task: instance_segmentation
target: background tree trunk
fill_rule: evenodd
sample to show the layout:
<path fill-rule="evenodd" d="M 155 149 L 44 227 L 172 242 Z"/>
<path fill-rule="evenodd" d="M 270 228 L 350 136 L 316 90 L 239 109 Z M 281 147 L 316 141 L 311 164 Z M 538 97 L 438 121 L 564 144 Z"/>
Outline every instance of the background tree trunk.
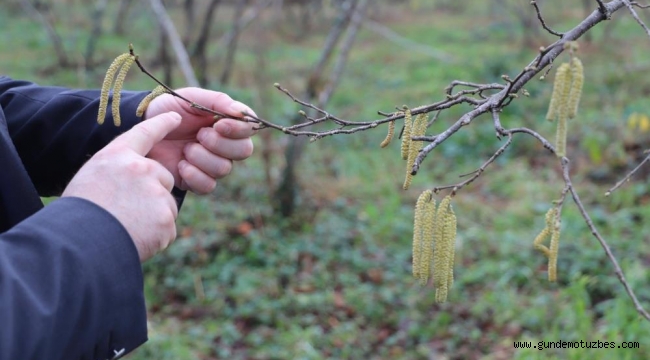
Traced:
<path fill-rule="evenodd" d="M 31 4 L 29 0 L 21 0 L 20 3 L 22 7 L 28 14 L 31 18 L 41 23 L 51 41 L 55 51 L 57 58 L 58 65 L 61 67 L 67 67 L 71 65 L 64 47 L 62 40 L 49 20 L 36 8 Z"/>
<path fill-rule="evenodd" d="M 207 64 L 207 57 L 206 53 L 208 40 L 209 39 L 215 12 L 222 0 L 211 0 L 206 10 L 203 22 L 202 23 L 201 29 L 191 55 L 191 59 L 197 68 L 198 78 L 199 83 L 204 87 L 209 83 Z"/>
<path fill-rule="evenodd" d="M 306 102 L 318 101 L 318 106 L 322 108 L 327 105 L 339 81 L 345 67 L 350 49 L 356 37 L 358 30 L 362 23 L 368 3 L 367 0 L 347 1 L 348 6 L 341 8 L 338 19 L 329 34 L 320 58 L 307 81 L 306 90 Z M 275 212 L 286 218 L 294 214 L 298 197 L 299 187 L 296 171 L 307 140 L 306 137 L 290 137 L 285 153 L 285 160 L 286 164 L 283 173 L 282 178 L 274 195 Z M 322 72 L 330 60 L 334 50 L 339 43 L 347 27 L 347 34 L 340 46 L 339 55 L 327 85 L 323 79 Z M 303 119 L 301 115 L 297 115 L 293 120 L 297 123 Z M 312 113 L 310 116 L 316 115 Z"/>
<path fill-rule="evenodd" d="M 196 77 L 188 56 L 187 52 L 177 31 L 164 6 L 160 0 L 150 0 L 151 7 L 156 17 L 175 53 L 178 65 L 183 75 L 188 86 L 194 87 L 198 87 L 199 83 Z"/>
<path fill-rule="evenodd" d="M 233 20 L 233 26 L 231 31 L 233 35 L 230 38 L 228 43 L 226 56 L 220 79 L 220 83 L 226 85 L 230 80 L 239 36 L 243 27 L 241 21 L 244 11 L 249 0 L 239 0 L 237 3 L 235 13 Z"/>

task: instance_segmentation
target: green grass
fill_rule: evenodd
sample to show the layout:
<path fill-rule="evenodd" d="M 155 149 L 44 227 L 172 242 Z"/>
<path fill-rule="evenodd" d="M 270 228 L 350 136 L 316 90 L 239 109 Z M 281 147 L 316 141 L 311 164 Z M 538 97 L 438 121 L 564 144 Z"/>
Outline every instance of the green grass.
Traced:
<path fill-rule="evenodd" d="M 188 196 L 178 222 L 180 237 L 171 248 L 145 265 L 145 279 L 151 340 L 132 355 L 130 359 L 425 359 L 429 358 L 486 359 L 636 359 L 649 357 L 650 324 L 639 317 L 600 248 L 570 200 L 564 208 L 557 284 L 546 281 L 546 259 L 532 248 L 533 238 L 544 227 L 544 215 L 563 187 L 557 161 L 530 138 L 516 137 L 511 148 L 480 178 L 453 199 L 459 225 L 454 285 L 447 304 L 435 304 L 432 287 L 421 287 L 411 278 L 410 260 L 413 207 L 417 195 L 426 188 L 457 182 L 459 175 L 474 170 L 499 147 L 489 117 L 482 117 L 430 154 L 408 192 L 400 190 L 406 166 L 399 159 L 397 143 L 378 149 L 386 129 L 322 139 L 306 146 L 300 168 L 300 213 L 292 220 L 274 217 L 260 152 L 271 151 L 271 179 L 277 183 L 283 163 L 284 134 L 272 134 L 271 149 L 262 149 L 262 141 L 256 137 L 257 155 L 242 164 L 208 197 Z M 643 73 L 624 70 L 647 67 L 648 41 L 638 26 L 628 15 L 616 17 L 610 40 L 603 42 L 603 26 L 594 29 L 594 44 L 581 44 L 587 79 L 579 118 L 569 123 L 569 148 L 573 162 L 573 180 L 599 229 L 610 244 L 643 304 L 650 304 L 648 267 L 650 231 L 647 182 L 632 182 L 608 199 L 601 195 L 633 165 L 639 153 L 625 150 L 632 144 L 648 147 L 648 135 L 625 128 L 630 112 L 650 113 L 645 96 L 650 86 Z M 403 104 L 415 106 L 440 100 L 445 86 L 454 79 L 482 82 L 499 81 L 503 72 L 513 76 L 534 57 L 535 49 L 523 47 L 516 35 L 523 31 L 504 13 L 490 15 L 485 3 L 459 13 L 438 11 L 434 4 L 383 8 L 381 21 L 399 33 L 454 57 L 454 62 L 444 63 L 401 48 L 366 30 L 361 31 L 340 86 L 327 109 L 351 119 L 375 119 L 377 110 L 389 111 Z M 261 37 L 252 30 L 242 40 L 234 82 L 227 91 L 256 106 L 257 114 L 282 122 L 299 109 L 274 91 L 270 83 L 277 81 L 299 93 L 311 64 L 316 60 L 327 29 L 326 21 L 315 25 L 316 30 L 298 41 L 279 34 L 271 13 L 258 25 L 266 28 Z M 43 73 L 53 64 L 52 51 L 41 28 L 18 13 L 0 11 L 0 22 L 21 29 L 14 38 L 0 38 L 0 67 L 14 77 L 67 86 L 99 86 L 101 70 L 82 79 L 75 68 Z M 548 81 L 532 81 L 527 87 L 532 97 L 518 99 L 501 114 L 504 127 L 528 126 L 553 140 L 556 125 L 543 120 L 552 85 Z M 107 35 L 98 43 L 98 54 L 107 63 L 130 42 L 137 44 L 145 62 L 153 60 L 156 41 L 150 18 L 132 16 L 126 37 Z M 513 341 L 558 341 L 640 341 L 640 350 L 514 350 Z M 580 14 L 562 15 L 570 5 L 558 5 L 558 9 L 544 9 L 552 26 L 562 30 L 574 25 Z M 250 81 L 257 62 L 254 48 L 265 48 L 267 86 L 255 88 Z M 70 49 L 82 50 L 87 36 L 62 22 L 56 24 Z M 444 112 L 430 133 L 443 130 L 469 107 Z M 154 86 L 143 76 L 134 72 L 126 83 L 140 89 Z M 222 15 L 214 31 L 219 36 L 227 26 L 227 13 Z M 70 23 L 88 29 L 81 10 Z M 213 74 L 219 74 L 219 49 L 214 49 Z M 541 43 L 548 44 L 554 37 L 542 35 Z"/>

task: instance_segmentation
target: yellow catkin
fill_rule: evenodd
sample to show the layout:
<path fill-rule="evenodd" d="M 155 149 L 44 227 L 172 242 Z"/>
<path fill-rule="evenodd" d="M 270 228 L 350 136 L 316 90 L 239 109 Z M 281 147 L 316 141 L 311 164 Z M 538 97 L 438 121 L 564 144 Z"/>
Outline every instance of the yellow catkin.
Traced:
<path fill-rule="evenodd" d="M 554 81 L 554 85 L 548 110 L 546 117 L 547 120 L 552 121 L 557 118 L 561 101 L 561 98 L 564 93 L 564 88 L 569 72 L 569 66 L 566 64 L 562 64 L 558 69 L 556 73 Z"/>
<path fill-rule="evenodd" d="M 571 69 L 572 81 L 569 93 L 568 100 L 568 118 L 573 119 L 577 114 L 579 103 L 581 97 L 584 80 L 584 72 L 583 65 L 580 59 L 575 56 L 571 61 Z"/>
<path fill-rule="evenodd" d="M 414 217 L 413 239 L 412 262 L 412 268 L 413 276 L 417 279 L 419 279 L 421 275 L 420 271 L 423 251 L 423 233 L 425 212 L 427 203 L 431 198 L 431 190 L 427 190 L 418 197 L 415 208 Z"/>
<path fill-rule="evenodd" d="M 453 285 L 454 279 L 453 269 L 455 260 L 455 245 L 457 233 L 457 219 L 452 207 L 450 205 L 449 210 L 449 221 L 447 225 L 449 233 L 447 241 L 448 241 L 449 251 L 450 255 L 449 256 L 448 272 L 447 287 L 448 291 Z"/>
<path fill-rule="evenodd" d="M 121 125 L 121 119 L 119 109 L 121 97 L 121 93 L 126 76 L 130 68 L 135 61 L 135 59 L 133 56 L 129 56 L 124 62 L 115 80 L 113 92 L 112 106 L 113 118 L 114 125 L 118 127 Z"/>
<path fill-rule="evenodd" d="M 136 110 L 136 116 L 141 117 L 145 114 L 144 113 L 151 102 L 152 100 L 161 95 L 167 93 L 167 91 L 164 87 L 159 85 L 150 93 L 140 102 Z"/>
<path fill-rule="evenodd" d="M 450 211 L 451 197 L 447 196 L 441 201 L 436 214 L 435 240 L 434 257 L 434 267 L 433 276 L 434 286 L 436 290 L 435 300 L 439 303 L 446 301 L 448 291 L 449 269 L 451 262 L 450 256 L 451 254 L 449 246 L 451 234 L 451 229 L 450 225 L 452 212 Z"/>
<path fill-rule="evenodd" d="M 560 230 L 561 220 L 559 215 L 556 210 L 555 214 L 551 233 L 551 239 L 549 252 L 548 267 L 548 280 L 554 283 L 557 279 L 557 261 L 559 250 L 559 244 Z"/>
<path fill-rule="evenodd" d="M 420 141 L 411 141 L 409 146 L 408 153 L 406 168 L 406 173 L 405 180 L 403 185 L 403 189 L 407 191 L 410 186 L 412 181 L 413 175 L 411 174 L 413 165 L 415 160 L 423 146 L 423 143 Z M 416 118 L 412 125 L 409 138 L 409 142 L 411 137 L 422 136 L 425 134 L 428 122 L 428 116 L 425 114 L 419 114 Z"/>
<path fill-rule="evenodd" d="M 545 225 L 544 229 L 540 232 L 533 242 L 534 248 L 538 250 L 543 253 L 546 257 L 550 257 L 550 251 L 548 247 L 543 244 L 546 239 L 551 233 L 553 226 L 553 222 L 555 218 L 555 214 L 557 213 L 557 208 L 552 206 L 547 212 L 545 216 Z"/>
<path fill-rule="evenodd" d="M 109 97 L 109 92 L 115 76 L 118 70 L 122 65 L 131 55 L 127 53 L 120 55 L 112 62 L 107 71 L 101 88 L 100 97 L 100 101 L 97 121 L 100 125 L 104 123 Z"/>
<path fill-rule="evenodd" d="M 401 156 L 403 160 L 408 160 L 409 148 L 411 141 L 411 132 L 412 124 L 411 113 L 410 109 L 405 109 L 404 114 L 404 129 L 402 134 L 401 151 Z"/>
<path fill-rule="evenodd" d="M 387 147 L 390 143 L 394 135 L 395 127 L 395 121 L 390 121 L 388 127 L 388 132 L 386 138 L 381 142 L 380 147 L 383 148 Z"/>
<path fill-rule="evenodd" d="M 434 236 L 434 232 L 436 220 L 436 201 L 432 198 L 425 205 L 425 209 L 423 219 L 422 244 L 423 250 L 420 265 L 420 281 L 421 285 L 426 285 L 430 277 L 433 259 Z M 430 192 L 432 197 L 432 192 Z"/>
<path fill-rule="evenodd" d="M 568 63 L 563 63 L 558 70 L 558 75 L 563 83 L 561 87 L 561 91 L 559 99 L 557 118 L 558 120 L 556 135 L 556 156 L 561 157 L 566 156 L 567 123 L 569 113 L 568 104 L 568 99 L 571 87 L 572 75 L 570 71 L 570 67 Z M 560 77 L 560 72 L 567 74 Z"/>

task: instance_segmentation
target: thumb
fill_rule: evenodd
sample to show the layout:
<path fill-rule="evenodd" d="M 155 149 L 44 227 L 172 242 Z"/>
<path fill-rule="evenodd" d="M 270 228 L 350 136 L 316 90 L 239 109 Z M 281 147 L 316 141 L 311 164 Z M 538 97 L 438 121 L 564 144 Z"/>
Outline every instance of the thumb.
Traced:
<path fill-rule="evenodd" d="M 136 125 L 113 141 L 113 142 L 131 149 L 144 157 L 153 147 L 156 144 L 165 138 L 168 134 L 179 126 L 181 121 L 181 116 L 175 112 L 167 112 L 151 118 Z"/>

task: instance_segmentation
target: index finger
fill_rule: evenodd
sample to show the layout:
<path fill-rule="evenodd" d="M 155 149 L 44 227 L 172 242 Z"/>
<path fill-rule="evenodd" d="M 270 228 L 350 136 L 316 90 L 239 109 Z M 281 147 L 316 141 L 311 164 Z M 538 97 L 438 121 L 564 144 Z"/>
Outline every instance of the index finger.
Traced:
<path fill-rule="evenodd" d="M 233 99 L 225 93 L 194 87 L 178 89 L 176 92 L 185 97 L 197 103 L 207 107 L 214 111 L 234 117 L 242 117 L 244 111 L 255 116 L 255 112 L 246 105 Z"/>
<path fill-rule="evenodd" d="M 181 120 L 181 116 L 175 112 L 164 113 L 142 122 L 136 125 L 113 141 L 113 144 L 117 144 L 131 149 L 140 155 L 144 156 L 149 153 L 153 146 L 162 140 L 172 131 L 177 128 Z"/>

